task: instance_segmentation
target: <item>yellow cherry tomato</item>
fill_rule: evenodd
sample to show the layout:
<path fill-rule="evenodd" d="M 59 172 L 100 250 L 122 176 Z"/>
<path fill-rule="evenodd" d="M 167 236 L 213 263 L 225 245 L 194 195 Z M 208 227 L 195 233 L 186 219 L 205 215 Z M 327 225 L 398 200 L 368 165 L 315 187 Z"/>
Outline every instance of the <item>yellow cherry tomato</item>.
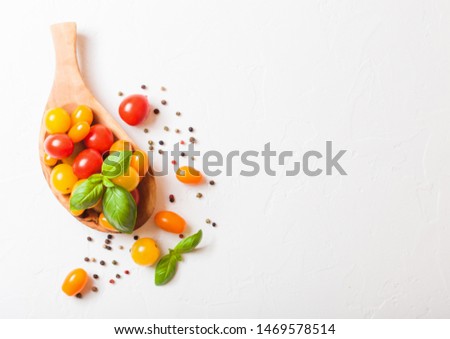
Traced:
<path fill-rule="evenodd" d="M 73 193 L 79 185 L 86 181 L 88 179 L 80 179 L 82 180 L 78 180 L 73 187 L 72 190 L 70 197 L 72 197 Z M 82 214 L 86 210 L 70 210 L 71 214 L 75 216 L 78 216 Z"/>
<path fill-rule="evenodd" d="M 170 211 L 160 211 L 155 215 L 154 220 L 157 226 L 164 230 L 172 233 L 181 234 L 185 230 L 186 224 L 185 220 L 180 216 L 174 212 Z"/>
<path fill-rule="evenodd" d="M 43 160 L 44 164 L 46 164 L 46 165 L 51 167 L 55 165 L 56 164 L 58 160 L 51 157 L 46 153 L 44 153 Z"/>
<path fill-rule="evenodd" d="M 118 185 L 124 188 L 128 191 L 133 191 L 138 186 L 139 182 L 139 175 L 137 171 L 132 167 L 129 167 L 128 171 L 124 174 L 110 180 L 115 184 Z"/>
<path fill-rule="evenodd" d="M 55 108 L 46 112 L 44 120 L 45 122 L 46 129 L 49 134 L 53 134 L 64 133 L 68 131 L 70 127 L 71 121 L 69 114 L 65 110 L 61 108 Z"/>
<path fill-rule="evenodd" d="M 187 166 L 183 166 L 178 169 L 176 173 L 176 176 L 179 181 L 186 184 L 197 184 L 201 182 L 202 181 L 202 177 L 201 173 L 197 170 L 191 167 Z"/>
<path fill-rule="evenodd" d="M 130 167 L 132 167 L 138 172 L 140 177 L 144 177 L 147 173 L 149 168 L 148 156 L 145 152 L 141 150 L 136 150 L 131 157 L 130 163 Z"/>
<path fill-rule="evenodd" d="M 132 151 L 132 147 L 129 141 L 123 140 L 116 140 L 118 141 L 114 142 L 110 149 L 110 152 L 122 151 L 127 150 Z"/>
<path fill-rule="evenodd" d="M 78 123 L 83 121 L 88 123 L 88 125 L 91 125 L 93 120 L 93 113 L 91 109 L 87 106 L 85 105 L 79 105 L 72 113 L 71 118 L 72 126 L 76 125 Z"/>
<path fill-rule="evenodd" d="M 135 263 L 140 265 L 147 266 L 153 265 L 158 259 L 160 255 L 160 251 L 154 239 L 148 238 L 141 238 L 134 243 L 131 249 L 131 256 Z"/>
<path fill-rule="evenodd" d="M 99 224 L 106 229 L 110 230 L 114 232 L 118 232 L 109 222 L 104 215 L 104 213 L 100 213 L 99 218 Z"/>
<path fill-rule="evenodd" d="M 68 135 L 72 140 L 75 144 L 83 140 L 88 134 L 90 130 L 90 126 L 86 121 L 82 121 L 77 123 L 71 127 L 68 133 Z"/>
<path fill-rule="evenodd" d="M 54 188 L 58 191 L 63 194 L 68 194 L 72 192 L 73 187 L 78 180 L 73 171 L 71 166 L 67 164 L 59 164 L 52 169 L 51 176 L 51 183 Z"/>
<path fill-rule="evenodd" d="M 62 285 L 62 291 L 69 296 L 73 296 L 81 292 L 87 283 L 89 278 L 87 272 L 81 268 L 77 268 L 69 273 L 65 279 Z"/>
<path fill-rule="evenodd" d="M 73 165 L 75 159 L 80 152 L 85 149 L 84 144 L 82 143 L 75 143 L 74 145 L 74 149 L 72 153 L 69 157 L 65 158 L 62 159 L 62 163 L 67 164 L 71 166 Z"/>

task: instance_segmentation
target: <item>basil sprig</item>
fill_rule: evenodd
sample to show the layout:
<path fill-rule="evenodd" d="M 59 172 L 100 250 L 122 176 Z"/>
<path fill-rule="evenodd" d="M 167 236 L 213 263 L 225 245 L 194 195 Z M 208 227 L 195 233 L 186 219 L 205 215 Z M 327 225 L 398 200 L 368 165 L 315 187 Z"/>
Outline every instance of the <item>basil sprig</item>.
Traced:
<path fill-rule="evenodd" d="M 111 179 L 119 176 L 127 172 L 130 165 L 130 161 L 132 153 L 132 151 L 126 150 L 124 151 L 116 151 L 109 154 L 107 158 L 103 161 L 102 168 L 102 174 L 106 177 Z"/>
<path fill-rule="evenodd" d="M 158 263 L 156 267 L 155 274 L 155 284 L 159 286 L 168 283 L 174 276 L 176 272 L 177 268 L 177 263 L 183 259 L 181 255 L 193 251 L 197 247 L 200 242 L 202 238 L 202 230 L 199 230 L 197 233 L 184 239 L 177 244 L 174 249 L 169 249 L 169 253 L 161 258 Z"/>
<path fill-rule="evenodd" d="M 83 210 L 91 207 L 95 205 L 101 198 L 103 194 L 104 190 L 101 175 L 94 174 L 90 177 L 86 181 L 79 185 L 73 193 L 70 202 L 70 210 Z"/>
<path fill-rule="evenodd" d="M 136 222 L 137 214 L 137 207 L 134 199 L 129 192 L 120 186 L 115 185 L 112 187 L 107 187 L 102 200 L 103 210 L 104 215 L 111 225 L 119 231 L 128 234 L 132 233 Z"/>
<path fill-rule="evenodd" d="M 134 199 L 130 193 L 120 186 L 116 185 L 110 180 L 126 173 L 129 169 L 132 152 L 127 150 L 125 151 L 117 151 L 110 154 L 105 160 L 102 165 L 102 174 L 94 174 L 76 188 L 70 199 L 70 210 L 82 210 L 93 207 L 102 197 L 103 213 L 108 221 L 114 228 L 123 233 L 132 233 L 137 219 L 137 207 Z"/>

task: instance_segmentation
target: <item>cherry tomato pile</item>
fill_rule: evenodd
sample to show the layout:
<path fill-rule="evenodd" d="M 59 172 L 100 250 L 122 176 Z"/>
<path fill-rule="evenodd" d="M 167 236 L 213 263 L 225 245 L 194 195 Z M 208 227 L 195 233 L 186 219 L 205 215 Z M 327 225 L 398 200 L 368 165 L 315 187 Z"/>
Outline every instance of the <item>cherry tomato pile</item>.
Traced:
<path fill-rule="evenodd" d="M 126 173 L 110 179 L 114 184 L 122 187 L 129 191 L 138 206 L 140 199 L 138 185 L 149 169 L 148 155 L 142 151 L 134 150 L 129 141 L 123 140 L 115 140 L 114 135 L 108 127 L 101 124 L 94 124 L 94 115 L 91 109 L 84 105 L 80 105 L 70 114 L 62 108 L 56 108 L 47 112 L 44 119 L 47 132 L 47 136 L 44 142 L 45 153 L 42 161 L 48 166 L 53 168 L 51 174 L 51 185 L 59 192 L 63 194 L 71 194 L 81 184 L 94 174 L 101 173 L 105 152 L 132 151 L 129 168 Z M 140 124 L 147 118 L 150 108 L 147 97 L 142 95 L 131 95 L 124 99 L 119 107 L 119 115 L 124 122 L 133 126 Z M 136 265 L 151 266 L 158 262 L 161 252 L 155 240 L 150 238 L 142 238 L 135 241 L 130 251 L 131 256 Z M 154 215 L 154 223 L 164 231 L 182 235 L 186 228 L 186 221 L 177 213 L 170 211 L 160 211 Z M 69 273 L 62 285 L 62 290 L 69 296 L 79 295 L 88 282 L 89 277 L 84 269 L 78 268 Z M 176 173 L 176 178 L 182 183 L 191 185 L 200 184 L 203 180 L 202 173 L 191 167 L 185 166 L 179 168 Z M 99 213 L 98 222 L 104 229 L 115 232 L 116 230 L 107 219 L 102 210 L 101 198 L 94 207 Z M 70 210 L 74 216 L 81 216 L 85 210 Z"/>
<path fill-rule="evenodd" d="M 44 143 L 44 151 L 43 161 L 48 167 L 53 167 L 50 177 L 50 181 L 53 188 L 62 194 L 71 194 L 75 189 L 79 185 L 92 175 L 101 172 L 103 162 L 106 152 L 111 152 L 128 150 L 133 151 L 131 144 L 125 140 L 115 140 L 112 132 L 107 126 L 100 124 L 93 124 L 94 114 L 88 106 L 80 105 L 70 114 L 62 108 L 55 108 L 48 111 L 45 115 L 44 120 L 47 133 Z M 136 150 L 131 157 L 129 171 L 113 179 L 114 184 L 121 186 L 131 193 L 136 203 L 139 203 L 139 192 L 137 188 L 141 180 L 146 174 L 149 168 L 148 157 L 146 153 Z M 105 228 L 112 231 L 116 231 L 101 213 L 99 217 L 99 223 Z M 80 216 L 85 210 L 72 210 L 71 213 L 75 216 Z M 101 200 L 93 208 L 101 211 Z"/>

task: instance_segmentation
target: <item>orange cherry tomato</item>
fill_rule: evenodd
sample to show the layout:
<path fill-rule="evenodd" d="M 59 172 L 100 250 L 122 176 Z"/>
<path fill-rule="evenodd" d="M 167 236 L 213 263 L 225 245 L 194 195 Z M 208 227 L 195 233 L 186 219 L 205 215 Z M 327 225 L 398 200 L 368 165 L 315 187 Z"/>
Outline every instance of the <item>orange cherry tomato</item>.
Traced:
<path fill-rule="evenodd" d="M 55 165 L 56 164 L 58 160 L 51 157 L 46 153 L 44 153 L 43 160 L 44 164 L 46 164 L 46 165 L 51 167 Z"/>
<path fill-rule="evenodd" d="M 134 262 L 140 265 L 147 266 L 153 265 L 156 262 L 160 255 L 160 251 L 156 243 L 153 239 L 149 238 L 141 238 L 136 241 L 133 245 L 131 249 L 131 255 Z"/>
<path fill-rule="evenodd" d="M 186 184 L 197 184 L 201 182 L 202 181 L 202 177 L 201 173 L 197 170 L 191 167 L 187 166 L 183 166 L 178 169 L 176 173 L 176 176 L 179 181 Z"/>
<path fill-rule="evenodd" d="M 86 121 L 82 121 L 77 123 L 71 127 L 68 133 L 68 135 L 72 140 L 75 144 L 83 140 L 88 134 L 90 130 L 90 126 Z"/>
<path fill-rule="evenodd" d="M 132 146 L 130 142 L 125 140 L 116 140 L 118 141 L 114 142 L 110 148 L 110 153 L 117 151 L 122 151 L 127 150 L 132 151 Z"/>
<path fill-rule="evenodd" d="M 99 221 L 100 225 L 106 229 L 110 230 L 114 232 L 118 232 L 109 222 L 104 215 L 103 211 L 99 216 Z"/>
<path fill-rule="evenodd" d="M 63 292 L 69 296 L 73 296 L 81 292 L 87 283 L 89 278 L 87 273 L 84 269 L 80 268 L 77 268 L 69 273 L 65 279 L 63 283 L 62 288 Z"/>
<path fill-rule="evenodd" d="M 93 118 L 93 113 L 91 109 L 87 106 L 83 105 L 79 105 L 72 113 L 71 116 L 71 120 L 72 126 L 73 126 L 78 123 L 83 121 L 87 122 L 89 126 L 92 124 Z"/>
<path fill-rule="evenodd" d="M 164 230 L 172 233 L 181 234 L 185 230 L 186 224 L 185 220 L 177 214 L 171 211 L 160 211 L 155 215 L 154 220 L 157 226 Z"/>
<path fill-rule="evenodd" d="M 136 150 L 131 157 L 130 164 L 130 166 L 134 168 L 139 174 L 141 178 L 145 176 L 147 174 L 149 167 L 148 156 L 145 152 L 141 150 Z"/>

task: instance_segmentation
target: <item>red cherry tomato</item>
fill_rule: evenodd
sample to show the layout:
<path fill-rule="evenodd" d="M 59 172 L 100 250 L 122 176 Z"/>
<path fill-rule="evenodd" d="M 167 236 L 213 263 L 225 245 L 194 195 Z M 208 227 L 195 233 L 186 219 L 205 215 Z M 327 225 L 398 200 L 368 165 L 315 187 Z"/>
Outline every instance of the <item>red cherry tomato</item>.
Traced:
<path fill-rule="evenodd" d="M 85 179 L 93 174 L 101 172 L 102 164 L 103 160 L 101 154 L 97 151 L 93 149 L 85 149 L 78 154 L 74 161 L 73 166 L 73 171 L 76 176 L 80 179 Z"/>
<path fill-rule="evenodd" d="M 74 143 L 67 134 L 55 134 L 47 136 L 44 142 L 44 148 L 46 153 L 51 157 L 55 159 L 62 159 L 68 157 L 72 154 L 74 147 Z"/>
<path fill-rule="evenodd" d="M 139 124 L 144 121 L 147 117 L 150 109 L 150 105 L 149 104 L 146 96 L 142 95 L 135 94 L 127 97 L 122 101 L 119 107 L 119 114 L 123 121 L 130 125 L 134 126 Z"/>
<path fill-rule="evenodd" d="M 114 141 L 114 137 L 110 129 L 105 126 L 100 124 L 92 125 L 88 134 L 84 140 L 84 142 L 87 148 L 91 148 L 96 150 L 102 153 L 110 149 Z"/>
<path fill-rule="evenodd" d="M 139 192 L 137 188 L 135 189 L 134 190 L 130 192 L 136 203 L 137 206 L 139 204 L 139 201 L 140 197 Z"/>

